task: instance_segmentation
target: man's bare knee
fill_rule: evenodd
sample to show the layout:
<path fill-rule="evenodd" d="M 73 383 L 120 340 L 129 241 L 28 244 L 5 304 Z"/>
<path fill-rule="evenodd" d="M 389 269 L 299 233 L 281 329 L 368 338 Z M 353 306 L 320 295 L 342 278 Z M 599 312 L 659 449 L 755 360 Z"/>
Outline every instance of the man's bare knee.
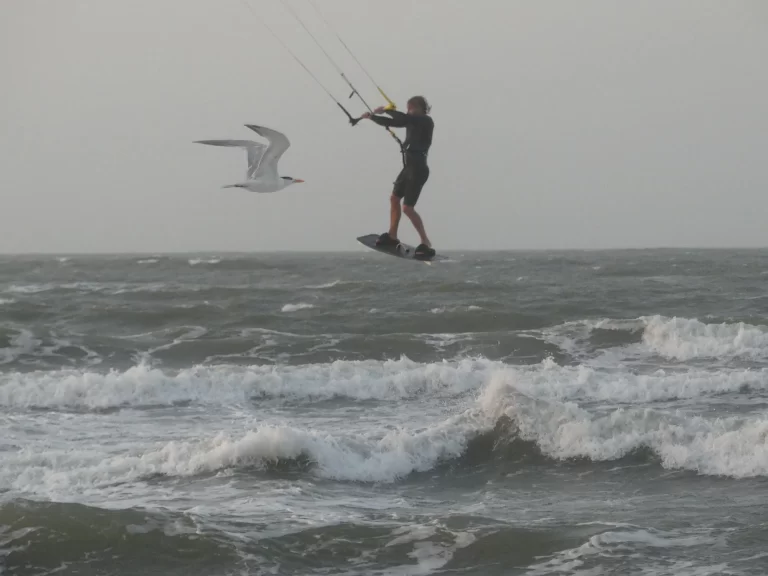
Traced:
<path fill-rule="evenodd" d="M 403 211 L 409 218 L 413 216 L 416 212 L 413 206 L 405 205 L 403 207 Z"/>
<path fill-rule="evenodd" d="M 390 197 L 390 202 L 393 204 L 397 204 L 399 205 L 401 201 L 401 198 L 393 194 Z"/>

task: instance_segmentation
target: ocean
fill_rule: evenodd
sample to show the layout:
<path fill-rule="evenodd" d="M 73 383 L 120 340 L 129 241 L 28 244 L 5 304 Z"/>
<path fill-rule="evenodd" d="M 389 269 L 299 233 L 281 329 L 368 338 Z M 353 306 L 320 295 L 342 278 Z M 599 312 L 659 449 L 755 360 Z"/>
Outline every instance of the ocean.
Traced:
<path fill-rule="evenodd" d="M 760 575 L 768 573 L 768 251 L 664 250 L 585 252 L 451 252 L 449 260 L 430 266 L 361 250 L 338 254 L 75 256 L 0 257 L 0 572 L 4 575 L 559 575 Z"/>

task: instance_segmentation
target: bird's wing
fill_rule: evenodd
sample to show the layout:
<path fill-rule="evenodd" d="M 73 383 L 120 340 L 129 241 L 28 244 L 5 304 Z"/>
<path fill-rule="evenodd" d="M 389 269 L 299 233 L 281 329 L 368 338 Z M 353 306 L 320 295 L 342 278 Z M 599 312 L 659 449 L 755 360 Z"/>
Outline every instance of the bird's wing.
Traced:
<path fill-rule="evenodd" d="M 245 148 L 247 152 L 248 167 L 247 174 L 247 179 L 253 179 L 260 162 L 267 148 L 264 144 L 248 140 L 203 140 L 194 142 L 209 145 L 231 147 L 238 147 Z"/>
<path fill-rule="evenodd" d="M 284 134 L 271 129 L 255 125 L 245 125 L 250 129 L 270 141 L 269 145 L 261 158 L 255 174 L 260 177 L 277 180 L 279 177 L 277 165 L 280 158 L 290 146 L 290 142 Z"/>

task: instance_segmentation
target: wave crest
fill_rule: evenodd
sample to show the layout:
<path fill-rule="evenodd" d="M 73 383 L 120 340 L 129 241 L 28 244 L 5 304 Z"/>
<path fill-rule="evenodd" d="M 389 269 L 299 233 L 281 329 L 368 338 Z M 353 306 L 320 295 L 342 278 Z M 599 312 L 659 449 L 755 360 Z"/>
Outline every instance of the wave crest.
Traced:
<path fill-rule="evenodd" d="M 741 357 L 756 359 L 768 355 L 768 331 L 767 327 L 749 325 L 742 322 L 736 323 L 707 324 L 696 319 L 676 318 L 667 318 L 658 316 L 642 319 L 645 323 L 643 342 L 653 351 L 664 357 L 682 361 L 700 358 L 718 358 Z"/>

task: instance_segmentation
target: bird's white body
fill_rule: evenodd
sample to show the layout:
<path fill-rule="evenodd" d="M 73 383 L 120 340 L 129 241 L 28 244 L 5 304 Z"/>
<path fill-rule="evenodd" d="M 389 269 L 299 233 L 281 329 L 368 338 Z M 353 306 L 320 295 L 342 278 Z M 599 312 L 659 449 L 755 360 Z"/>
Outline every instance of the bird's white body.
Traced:
<path fill-rule="evenodd" d="M 282 190 L 294 183 L 300 183 L 304 180 L 279 176 L 277 165 L 280 158 L 290 146 L 290 142 L 284 134 L 268 128 L 254 125 L 245 125 L 250 129 L 268 140 L 269 146 L 256 142 L 247 140 L 209 140 L 197 141 L 197 143 L 219 146 L 238 147 L 246 149 L 248 160 L 248 169 L 246 175 L 246 180 L 240 183 L 224 186 L 226 188 L 241 188 L 260 193 L 270 193 Z"/>
<path fill-rule="evenodd" d="M 281 179 L 277 181 L 270 179 L 260 178 L 239 183 L 222 186 L 225 188 L 242 188 L 252 192 L 263 193 L 271 193 L 279 191 L 294 183 L 294 181 Z"/>

